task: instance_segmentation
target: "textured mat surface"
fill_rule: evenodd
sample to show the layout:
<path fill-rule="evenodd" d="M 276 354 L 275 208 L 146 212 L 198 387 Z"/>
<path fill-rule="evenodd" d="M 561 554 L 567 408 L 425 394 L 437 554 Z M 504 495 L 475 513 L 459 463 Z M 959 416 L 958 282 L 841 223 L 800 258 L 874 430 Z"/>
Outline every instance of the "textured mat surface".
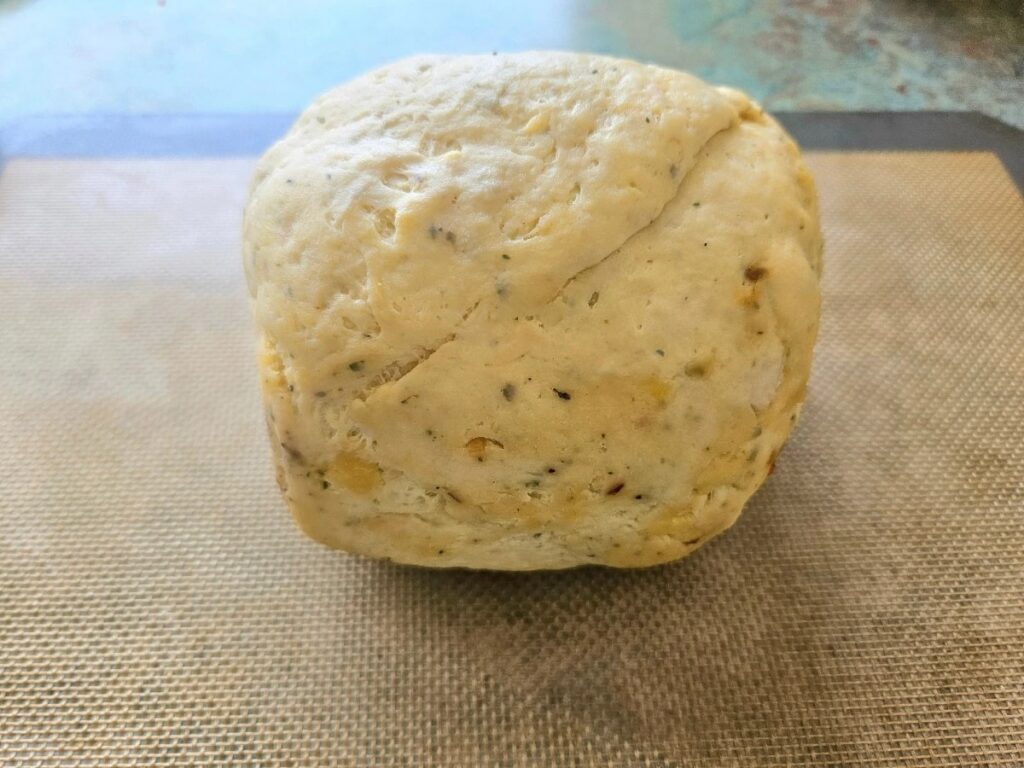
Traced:
<path fill-rule="evenodd" d="M 9 160 L 0 182 L 0 766 L 98 765 L 851 766 L 1024 765 L 1024 202 L 994 157 L 983 153 L 823 154 L 810 156 L 821 191 L 827 241 L 824 318 L 808 405 L 777 470 L 733 530 L 680 564 L 637 573 L 590 569 L 555 574 L 503 575 L 406 569 L 331 552 L 301 537 L 279 501 L 263 433 L 247 311 L 238 265 L 238 217 L 252 160 Z"/>

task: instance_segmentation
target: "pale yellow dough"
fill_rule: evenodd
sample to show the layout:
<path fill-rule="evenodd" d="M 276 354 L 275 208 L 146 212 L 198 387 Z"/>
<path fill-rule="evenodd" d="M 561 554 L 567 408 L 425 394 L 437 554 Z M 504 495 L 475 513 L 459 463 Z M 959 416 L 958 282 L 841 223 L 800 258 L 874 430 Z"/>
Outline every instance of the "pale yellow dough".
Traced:
<path fill-rule="evenodd" d="M 803 401 L 819 318 L 821 242 L 814 188 L 796 147 L 776 123 L 742 93 L 710 86 L 684 73 L 604 57 L 559 53 L 413 58 L 377 70 L 321 96 L 259 163 L 245 214 L 244 262 L 262 348 L 260 365 L 269 429 L 281 487 L 300 526 L 317 541 L 361 554 L 428 566 L 524 570 L 590 565 L 647 566 L 680 558 L 730 526 L 771 469 Z"/>

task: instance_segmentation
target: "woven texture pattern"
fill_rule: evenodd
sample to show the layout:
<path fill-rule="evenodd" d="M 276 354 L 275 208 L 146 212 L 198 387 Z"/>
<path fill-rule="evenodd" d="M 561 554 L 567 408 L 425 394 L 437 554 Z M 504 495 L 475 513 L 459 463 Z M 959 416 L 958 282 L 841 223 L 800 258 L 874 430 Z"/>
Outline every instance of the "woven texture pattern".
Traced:
<path fill-rule="evenodd" d="M 638 573 L 591 569 L 549 574 L 509 575 L 408 569 L 331 552 L 305 539 L 290 523 L 274 484 L 261 419 L 249 322 L 238 266 L 238 217 L 252 160 L 12 160 L 0 181 L 0 765 L 701 766 L 1024 766 L 1024 203 L 996 160 L 987 154 L 814 154 L 827 238 L 824 317 L 808 404 L 775 473 L 731 531 L 681 563 Z"/>

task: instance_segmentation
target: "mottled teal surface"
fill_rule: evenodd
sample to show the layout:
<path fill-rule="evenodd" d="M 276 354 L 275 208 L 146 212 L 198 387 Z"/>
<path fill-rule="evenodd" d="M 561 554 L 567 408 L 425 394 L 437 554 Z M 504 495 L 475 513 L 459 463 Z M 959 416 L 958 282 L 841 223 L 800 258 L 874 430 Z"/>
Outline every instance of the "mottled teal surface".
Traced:
<path fill-rule="evenodd" d="M 483 0 L 411 1 L 233 0 L 0 0 L 0 122 L 33 113 L 80 113 L 295 112 L 328 86 L 386 61 L 415 52 L 470 52 L 555 48 L 608 52 L 688 69 L 713 82 L 731 84 L 752 93 L 772 109 L 898 110 L 915 109 L 978 110 L 1024 127 L 1024 22 L 1021 2 L 971 1 L 794 0 L 790 2 L 651 0 L 517 0 L 508 3 Z"/>

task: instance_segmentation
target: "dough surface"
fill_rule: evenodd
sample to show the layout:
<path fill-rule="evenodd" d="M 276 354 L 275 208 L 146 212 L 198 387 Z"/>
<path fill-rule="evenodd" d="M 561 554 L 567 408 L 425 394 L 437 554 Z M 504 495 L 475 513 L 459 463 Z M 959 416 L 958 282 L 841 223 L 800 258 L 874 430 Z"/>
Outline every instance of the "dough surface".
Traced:
<path fill-rule="evenodd" d="M 262 387 L 279 484 L 300 527 L 319 542 L 360 554 L 427 566 L 525 570 L 582 565 L 649 566 L 682 557 L 730 526 L 772 468 L 803 401 L 819 319 L 822 244 L 813 183 L 792 140 L 757 105 L 735 90 L 710 86 L 686 74 L 611 58 L 562 52 L 490 56 L 416 57 L 373 71 L 318 98 L 259 163 L 244 218 L 244 262 L 259 338 Z"/>

